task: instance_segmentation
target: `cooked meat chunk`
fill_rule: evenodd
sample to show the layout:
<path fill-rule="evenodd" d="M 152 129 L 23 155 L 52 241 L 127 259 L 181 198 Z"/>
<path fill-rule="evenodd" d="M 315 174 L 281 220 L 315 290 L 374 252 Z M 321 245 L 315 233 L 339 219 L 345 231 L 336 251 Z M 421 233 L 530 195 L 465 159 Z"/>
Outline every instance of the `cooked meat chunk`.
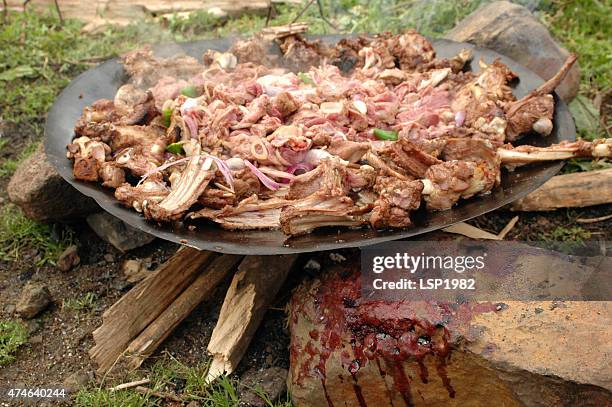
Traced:
<path fill-rule="evenodd" d="M 423 188 L 423 184 L 419 181 L 404 181 L 389 177 L 379 177 L 376 182 L 374 189 L 379 195 L 378 199 L 374 202 L 374 207 L 371 213 L 369 221 L 373 228 L 395 227 L 399 228 L 411 225 L 410 212 L 419 208 L 421 201 L 421 192 Z"/>
<path fill-rule="evenodd" d="M 162 77 L 189 78 L 196 76 L 204 71 L 204 66 L 198 63 L 197 59 L 187 56 L 177 56 L 170 58 L 156 58 L 153 53 L 150 47 L 145 47 L 122 56 L 122 63 L 127 73 L 130 77 L 130 83 L 140 88 L 147 88 L 156 84 Z"/>
<path fill-rule="evenodd" d="M 190 159 L 177 184 L 161 202 L 149 202 L 143 206 L 144 216 L 150 219 L 171 221 L 180 219 L 184 214 L 198 199 L 214 175 L 211 170 L 212 160 L 201 156 L 195 156 Z"/>
<path fill-rule="evenodd" d="M 452 161 L 446 161 L 430 167 L 425 175 L 423 193 L 428 208 L 435 210 L 445 210 L 451 208 L 460 198 L 467 199 L 479 193 L 486 193 L 494 186 L 498 177 L 498 171 L 492 171 L 486 162 L 459 161 L 454 160 Z"/>
<path fill-rule="evenodd" d="M 299 235 L 308 233 L 317 228 L 329 226 L 341 226 L 350 227 L 361 226 L 367 222 L 367 217 L 364 216 L 363 209 L 356 206 L 350 197 L 344 196 L 331 196 L 321 193 L 315 193 L 306 198 L 301 199 L 293 202 L 290 206 L 286 206 L 281 212 L 280 217 L 280 225 L 283 232 L 288 235 Z"/>
<path fill-rule="evenodd" d="M 404 170 L 409 174 L 415 177 L 422 178 L 430 166 L 441 162 L 440 160 L 422 150 L 414 143 L 405 138 L 401 138 L 396 142 L 391 144 L 380 152 L 380 156 L 383 157 L 396 166 Z"/>
<path fill-rule="evenodd" d="M 235 42 L 230 49 L 229 52 L 235 55 L 240 63 L 246 63 L 265 64 L 270 59 L 267 53 L 270 43 L 259 36 L 256 35 L 249 39 Z"/>
<path fill-rule="evenodd" d="M 370 150 L 370 144 L 366 142 L 356 142 L 348 140 L 336 139 L 331 141 L 329 147 L 327 150 L 329 153 L 339 157 L 342 159 L 351 163 L 355 163 L 361 160 L 364 155 Z"/>
<path fill-rule="evenodd" d="M 142 184 L 135 186 L 125 183 L 117 188 L 115 191 L 115 197 L 126 206 L 132 207 L 139 212 L 142 212 L 143 207 L 147 204 L 153 202 L 161 202 L 170 192 L 166 185 L 158 181 L 152 180 L 145 180 Z"/>
<path fill-rule="evenodd" d="M 338 158 L 331 158 L 320 161 L 322 162 L 316 169 L 295 177 L 292 181 L 287 195 L 287 199 L 298 199 L 307 197 L 323 189 L 328 196 L 342 196 L 347 194 L 350 187 L 346 181 L 348 178 L 348 167 Z"/>
<path fill-rule="evenodd" d="M 114 162 L 105 162 L 100 165 L 100 167 L 98 171 L 98 175 L 101 181 L 103 186 L 110 188 L 117 188 L 125 183 L 125 171 L 121 168 Z"/>
<path fill-rule="evenodd" d="M 265 200 L 260 200 L 257 195 L 253 195 L 243 200 L 236 206 L 228 206 L 216 211 L 207 208 L 194 213 L 190 217 L 194 219 L 201 218 L 207 218 L 219 224 L 224 228 L 229 229 L 275 229 L 280 227 L 280 219 L 281 209 L 292 202 L 281 198 L 273 198 Z"/>
<path fill-rule="evenodd" d="M 76 179 L 87 181 L 98 181 L 99 177 L 98 173 L 108 158 L 111 151 L 110 147 L 101 141 L 91 139 L 85 136 L 74 139 L 72 143 L 67 146 L 68 152 L 67 154 L 68 158 L 74 159 L 73 174 Z"/>

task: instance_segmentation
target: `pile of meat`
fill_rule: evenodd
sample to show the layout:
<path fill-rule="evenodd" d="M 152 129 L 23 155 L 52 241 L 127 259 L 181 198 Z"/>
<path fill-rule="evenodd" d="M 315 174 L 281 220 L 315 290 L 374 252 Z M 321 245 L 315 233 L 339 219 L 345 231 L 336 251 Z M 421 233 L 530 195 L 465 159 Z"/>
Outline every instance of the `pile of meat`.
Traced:
<path fill-rule="evenodd" d="M 282 57 L 267 56 L 268 45 L 258 37 L 238 43 L 227 53 L 207 51 L 201 63 L 187 55 L 159 60 L 147 49 L 132 52 L 121 60 L 131 80 L 119 89 L 114 100 L 100 100 L 85 109 L 75 128 L 76 137 L 68 147 L 68 157 L 74 160 L 74 177 L 115 189 L 116 199 L 154 221 L 178 221 L 203 217 L 229 229 L 280 229 L 288 235 L 302 234 L 323 226 L 408 227 L 411 212 L 423 205 L 432 210 L 449 209 L 460 199 L 490 192 L 500 181 L 500 165 L 509 151 L 514 166 L 531 153 L 529 146 L 515 150 L 509 143 L 525 133 L 534 131 L 545 136 L 552 132 L 553 98 L 550 93 L 572 64 L 573 56 L 557 76 L 524 98 L 516 101 L 508 84 L 516 75 L 500 61 L 481 62 L 478 75 L 463 69 L 471 54 L 467 50 L 450 59 L 437 59 L 431 44 L 415 31 L 343 40 L 331 47 L 293 35 L 279 40 Z M 603 148 L 609 153 L 610 145 L 579 142 L 555 146 L 556 151 L 579 151 L 588 155 Z"/>

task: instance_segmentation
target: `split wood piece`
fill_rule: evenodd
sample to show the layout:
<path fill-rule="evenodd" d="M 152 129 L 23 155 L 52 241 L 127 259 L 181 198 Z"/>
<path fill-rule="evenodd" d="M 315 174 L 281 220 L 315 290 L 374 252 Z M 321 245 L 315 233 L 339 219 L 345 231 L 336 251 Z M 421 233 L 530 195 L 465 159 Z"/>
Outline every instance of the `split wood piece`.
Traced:
<path fill-rule="evenodd" d="M 498 240 L 502 240 L 496 235 L 471 225 L 464 222 L 460 222 L 443 229 L 444 232 L 463 235 L 464 236 L 475 239 Z"/>
<path fill-rule="evenodd" d="M 126 352 L 127 365 L 132 368 L 138 368 L 146 358 L 150 356 L 175 328 L 180 322 L 186 318 L 197 305 L 210 296 L 211 293 L 236 266 L 243 257 L 236 255 L 223 255 L 214 259 L 184 292 L 180 294 L 172 304 L 167 308 L 135 339 L 129 345 Z"/>
<path fill-rule="evenodd" d="M 525 197 L 515 202 L 511 206 L 511 210 L 522 211 L 545 211 L 571 207 L 582 207 L 612 203 L 612 169 L 567 174 L 556 176 L 552 178 L 536 190 Z"/>
<path fill-rule="evenodd" d="M 102 374 L 107 372 L 118 359 L 132 340 L 137 336 L 154 320 L 188 287 L 205 264 L 210 260 L 213 253 L 184 247 L 178 250 L 173 256 L 150 275 L 133 288 L 116 303 L 106 310 L 102 316 L 103 324 L 92 333 L 95 344 L 89 351 L 89 355 L 98 365 L 98 372 Z"/>
<path fill-rule="evenodd" d="M 224 373 L 232 373 L 236 368 L 261 322 L 266 311 L 273 301 L 298 256 L 294 255 L 281 255 L 277 256 L 247 256 L 239 266 L 226 295 L 217 324 L 214 329 L 207 350 L 213 357 L 206 381 L 211 382 Z"/>
<path fill-rule="evenodd" d="M 291 24 L 280 26 L 268 27 L 261 30 L 262 37 L 269 40 L 280 39 L 291 35 L 303 33 L 307 31 L 308 27 L 308 23 L 291 23 Z"/>

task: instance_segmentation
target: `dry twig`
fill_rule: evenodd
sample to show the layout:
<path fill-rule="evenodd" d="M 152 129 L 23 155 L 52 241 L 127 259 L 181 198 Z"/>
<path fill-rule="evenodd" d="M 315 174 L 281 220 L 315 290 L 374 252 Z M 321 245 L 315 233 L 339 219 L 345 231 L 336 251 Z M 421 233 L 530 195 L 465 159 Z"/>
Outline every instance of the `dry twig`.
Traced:
<path fill-rule="evenodd" d="M 110 391 L 115 391 L 120 390 L 127 389 L 145 384 L 146 384 L 150 383 L 150 379 L 147 378 L 139 380 L 125 383 L 121 384 L 108 389 Z"/>
<path fill-rule="evenodd" d="M 62 25 L 63 27 L 64 21 L 61 11 L 58 1 L 59 0 L 54 0 L 55 7 L 57 12 L 61 27 Z"/>
<path fill-rule="evenodd" d="M 612 219 L 612 214 L 611 214 L 603 216 L 594 218 L 578 218 L 577 217 L 576 222 L 586 224 L 588 224 L 600 222 Z"/>
<path fill-rule="evenodd" d="M 519 216 L 514 216 L 508 223 L 498 234 L 497 236 L 499 240 L 503 240 L 506 236 L 512 229 L 515 226 L 519 219 Z"/>

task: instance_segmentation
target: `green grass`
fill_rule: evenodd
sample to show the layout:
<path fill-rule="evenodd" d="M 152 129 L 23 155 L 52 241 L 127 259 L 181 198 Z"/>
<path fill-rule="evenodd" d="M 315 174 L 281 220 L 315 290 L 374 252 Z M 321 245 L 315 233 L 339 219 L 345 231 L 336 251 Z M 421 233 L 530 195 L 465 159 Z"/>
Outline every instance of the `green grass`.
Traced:
<path fill-rule="evenodd" d="M 99 389 L 87 390 L 83 389 L 78 392 L 75 397 L 74 403 L 76 406 L 87 407 L 109 407 L 113 406 L 120 407 L 142 407 L 155 406 L 159 405 L 156 401 L 149 396 L 140 394 L 133 391 L 118 391 L 112 392 L 105 389 Z"/>
<path fill-rule="evenodd" d="M 556 0 L 554 4 L 554 13 L 548 14 L 546 19 L 553 34 L 564 43 L 567 48 L 579 54 L 582 77 L 583 90 L 587 93 L 609 89 L 612 85 L 612 43 L 610 39 L 612 35 L 612 15 L 610 2 L 605 0 L 568 0 L 560 1 Z"/>
<path fill-rule="evenodd" d="M 19 347 L 26 343 L 28 337 L 26 328 L 22 322 L 11 320 L 0 320 L 0 367 L 12 363 L 15 359 L 15 353 Z"/>
<path fill-rule="evenodd" d="M 87 292 L 86 294 L 78 298 L 74 298 L 66 299 L 63 302 L 62 309 L 65 309 L 79 312 L 82 311 L 87 311 L 91 310 L 95 307 L 97 299 L 95 293 L 91 292 Z"/>
<path fill-rule="evenodd" d="M 580 243 L 590 239 L 592 233 L 579 226 L 572 226 L 568 227 L 562 226 L 558 226 L 550 232 L 545 233 L 541 235 L 541 240 L 551 242 L 575 242 Z"/>
<path fill-rule="evenodd" d="M 67 230 L 55 234 L 52 226 L 40 224 L 27 218 L 19 209 L 12 205 L 6 205 L 0 208 L 0 259 L 7 261 L 17 261 L 21 259 L 26 248 L 35 248 L 38 252 L 38 258 L 36 265 L 41 266 L 47 264 L 54 264 L 58 257 L 69 245 L 73 243 L 73 237 L 71 232 Z"/>
<path fill-rule="evenodd" d="M 194 366 L 188 366 L 165 352 L 162 360 L 158 360 L 145 372 L 134 372 L 133 381 L 147 376 L 151 382 L 145 386 L 156 391 L 174 395 L 185 403 L 195 401 L 206 407 L 237 407 L 240 402 L 237 389 L 238 384 L 237 380 L 228 376 L 222 376 L 208 386 L 205 381 L 208 370 L 208 363 L 203 362 Z M 111 406 L 124 407 L 155 406 L 160 405 L 159 399 L 153 396 L 140 394 L 132 389 L 112 392 L 106 389 L 98 388 L 90 390 L 83 389 L 76 395 L 75 404 L 84 407 Z M 291 405 L 288 400 L 271 401 L 267 395 L 260 391 L 258 393 L 266 403 L 267 407 L 287 407 Z M 177 383 L 180 383 L 180 391 L 175 391 Z"/>
<path fill-rule="evenodd" d="M 36 142 L 27 144 L 25 148 L 18 154 L 16 158 L 10 158 L 0 161 L 0 177 L 7 177 L 12 175 L 16 170 L 20 163 L 33 153 L 38 147 L 39 143 Z M 0 146 L 0 150 L 8 144 L 8 142 Z"/>

